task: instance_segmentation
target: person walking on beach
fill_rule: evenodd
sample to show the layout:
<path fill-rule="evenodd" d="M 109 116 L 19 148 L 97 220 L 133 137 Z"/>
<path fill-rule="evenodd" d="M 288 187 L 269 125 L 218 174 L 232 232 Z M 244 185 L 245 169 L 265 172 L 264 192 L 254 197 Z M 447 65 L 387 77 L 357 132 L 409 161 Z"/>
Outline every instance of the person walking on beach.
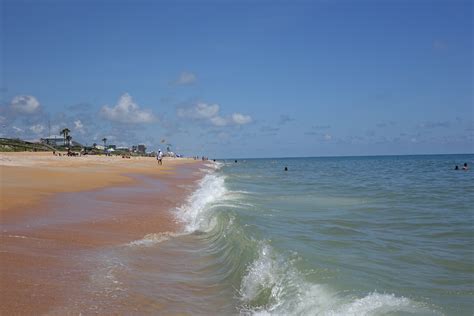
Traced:
<path fill-rule="evenodd" d="M 163 154 L 159 148 L 159 150 L 157 156 L 157 161 L 158 165 L 162 165 L 162 162 Z"/>

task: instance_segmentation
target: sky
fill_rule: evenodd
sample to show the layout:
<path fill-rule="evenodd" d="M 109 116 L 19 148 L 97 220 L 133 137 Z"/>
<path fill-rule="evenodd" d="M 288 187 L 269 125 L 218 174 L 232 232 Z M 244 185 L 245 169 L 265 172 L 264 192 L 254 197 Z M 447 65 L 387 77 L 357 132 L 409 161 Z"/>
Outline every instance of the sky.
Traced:
<path fill-rule="evenodd" d="M 473 50 L 473 2 L 457 0 L 411 0 L 350 1 L 336 0 L 292 1 L 266 0 L 152 1 L 0 0 L 0 137 L 16 137 L 29 140 L 59 134 L 59 129 L 70 128 L 72 139 L 88 146 L 107 138 L 107 143 L 122 146 L 145 144 L 149 150 L 165 149 L 168 143 L 173 151 L 186 155 L 204 155 L 215 158 L 474 153 Z"/>

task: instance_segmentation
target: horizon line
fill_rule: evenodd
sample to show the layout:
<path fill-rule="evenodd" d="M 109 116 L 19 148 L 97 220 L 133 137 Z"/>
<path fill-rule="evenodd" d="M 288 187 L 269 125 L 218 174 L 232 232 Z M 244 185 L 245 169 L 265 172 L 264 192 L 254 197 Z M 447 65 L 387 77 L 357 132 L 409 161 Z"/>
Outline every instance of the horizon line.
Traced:
<path fill-rule="evenodd" d="M 363 155 L 339 155 L 317 156 L 298 156 L 276 157 L 245 157 L 237 158 L 239 157 L 227 158 L 212 158 L 218 160 L 234 160 L 238 159 L 242 160 L 251 159 L 290 159 L 313 158 L 340 158 L 363 157 L 384 157 L 407 156 L 430 156 L 453 155 L 474 155 L 474 151 L 470 153 L 436 153 L 414 154 L 385 154 Z"/>

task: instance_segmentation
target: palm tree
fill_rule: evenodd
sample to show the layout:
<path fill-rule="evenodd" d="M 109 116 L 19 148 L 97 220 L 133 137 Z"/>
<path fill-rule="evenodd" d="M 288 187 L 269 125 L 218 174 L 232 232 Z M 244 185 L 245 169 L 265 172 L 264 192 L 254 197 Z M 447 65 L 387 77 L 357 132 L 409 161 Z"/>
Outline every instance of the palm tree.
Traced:
<path fill-rule="evenodd" d="M 64 146 L 66 146 L 66 140 L 69 135 L 70 131 L 68 128 L 64 128 L 64 129 L 60 131 L 60 135 L 63 135 L 64 139 Z"/>
<path fill-rule="evenodd" d="M 66 137 L 67 142 L 67 146 L 70 147 L 72 138 L 72 136 L 68 135 Z"/>
<path fill-rule="evenodd" d="M 102 140 L 104 143 L 104 149 L 106 149 L 106 146 L 107 138 L 104 137 Z"/>

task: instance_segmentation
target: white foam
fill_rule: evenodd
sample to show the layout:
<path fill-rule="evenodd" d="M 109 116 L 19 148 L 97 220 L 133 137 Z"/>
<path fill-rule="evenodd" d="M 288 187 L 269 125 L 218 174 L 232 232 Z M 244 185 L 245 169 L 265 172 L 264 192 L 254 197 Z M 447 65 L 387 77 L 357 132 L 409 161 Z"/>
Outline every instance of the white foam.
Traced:
<path fill-rule="evenodd" d="M 145 247 L 149 247 L 162 242 L 169 240 L 170 238 L 179 236 L 180 234 L 168 232 L 163 232 L 165 233 L 153 233 L 145 235 L 142 239 L 136 240 L 131 242 L 126 245 L 128 246 Z"/>
<path fill-rule="evenodd" d="M 405 297 L 397 297 L 393 294 L 382 294 L 374 292 L 364 297 L 343 305 L 333 313 L 327 315 L 364 315 L 385 314 L 391 312 L 411 312 L 416 313 L 421 311 L 420 307 L 416 306 L 416 303 Z"/>
<path fill-rule="evenodd" d="M 429 310 L 426 306 L 404 297 L 398 297 L 392 294 L 371 293 L 361 298 L 349 297 L 341 295 L 326 285 L 307 282 L 294 267 L 291 260 L 286 260 L 281 256 L 275 253 L 267 243 L 260 243 L 258 258 L 248 266 L 246 275 L 243 277 L 239 293 L 243 306 L 241 314 L 262 315 L 312 315 L 335 316 L 362 316 L 383 315 L 396 312 L 426 315 L 443 315 L 437 311 Z"/>
<path fill-rule="evenodd" d="M 6 235 L 6 237 L 13 238 L 27 239 L 31 238 L 26 236 L 20 235 Z"/>
<path fill-rule="evenodd" d="M 224 165 L 224 163 L 220 162 L 207 161 L 205 165 L 210 168 L 214 169 L 215 170 L 221 169 Z"/>
<path fill-rule="evenodd" d="M 284 261 L 282 257 L 277 255 L 269 245 L 264 242 L 260 242 L 259 247 L 259 257 L 247 267 L 247 273 L 243 278 L 241 283 L 240 292 L 241 299 L 245 306 L 255 306 L 256 302 L 263 300 L 267 302 L 264 306 L 259 306 L 251 312 L 256 314 L 261 313 L 265 314 L 277 310 L 285 301 L 285 297 L 288 291 L 295 293 L 296 288 L 291 284 L 295 281 L 298 281 L 299 277 L 289 263 Z"/>
<path fill-rule="evenodd" d="M 210 213 L 210 206 L 217 201 L 218 201 L 225 195 L 227 191 L 224 184 L 224 177 L 213 173 L 205 175 L 199 183 L 198 188 L 194 193 L 192 193 L 183 206 L 177 208 L 177 218 L 185 223 L 185 232 L 204 231 L 211 230 L 215 221 L 214 222 Z"/>

